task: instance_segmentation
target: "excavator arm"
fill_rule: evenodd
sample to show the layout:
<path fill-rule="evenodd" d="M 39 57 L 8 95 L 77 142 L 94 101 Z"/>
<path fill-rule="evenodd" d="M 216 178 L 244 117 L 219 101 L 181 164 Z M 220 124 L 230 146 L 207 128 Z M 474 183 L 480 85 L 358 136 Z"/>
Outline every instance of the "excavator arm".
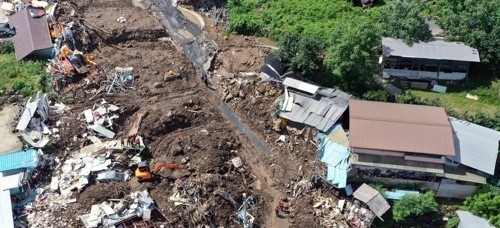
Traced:
<path fill-rule="evenodd" d="M 181 165 L 170 163 L 157 163 L 154 168 L 152 172 L 153 174 L 157 174 L 162 168 L 167 168 L 172 170 L 175 169 L 183 169 L 185 168 Z"/>

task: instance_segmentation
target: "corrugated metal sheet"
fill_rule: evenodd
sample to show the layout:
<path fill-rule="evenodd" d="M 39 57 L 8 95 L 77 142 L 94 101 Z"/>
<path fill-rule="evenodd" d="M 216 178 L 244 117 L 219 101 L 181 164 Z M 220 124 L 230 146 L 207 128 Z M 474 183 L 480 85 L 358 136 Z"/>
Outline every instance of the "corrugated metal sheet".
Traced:
<path fill-rule="evenodd" d="M 455 146 L 456 152 L 456 156 L 447 157 L 462 164 L 489 174 L 494 174 L 499 147 L 500 137 L 500 132 L 462 120 L 451 117 L 449 117 L 453 129 Z"/>
<path fill-rule="evenodd" d="M 390 209 L 390 205 L 388 203 L 379 192 L 368 185 L 366 184 L 362 184 L 353 194 L 353 196 L 363 202 L 367 204 L 372 212 L 379 217 L 383 217 L 382 216 L 386 211 Z"/>
<path fill-rule="evenodd" d="M 34 51 L 47 49 L 52 48 L 52 43 L 50 35 L 46 16 L 38 18 L 34 18 L 30 15 L 30 11 L 34 9 L 28 7 L 15 14 L 9 18 L 9 24 L 11 28 L 15 28 L 16 34 L 13 38 L 13 42 L 15 50 L 17 60 L 22 59 L 30 54 Z"/>
<path fill-rule="evenodd" d="M 315 98 L 295 93 L 289 92 L 290 96 L 294 98 L 292 103 L 294 103 L 290 112 L 281 111 L 279 116 L 294 122 L 302 123 L 314 127 L 320 131 L 325 132 L 329 130 L 338 120 L 346 110 L 348 106 L 348 99 L 339 99 L 340 103 L 334 102 L 333 98 L 323 97 Z M 351 95 L 341 95 L 344 97 L 351 97 Z M 345 94 L 343 91 L 336 94 Z"/>
<path fill-rule="evenodd" d="M 458 228 L 469 228 L 473 227 L 482 228 L 494 228 L 494 226 L 490 225 L 487 219 L 477 216 L 467 211 L 456 211 L 457 214 L 460 220 L 460 222 L 458 226 Z"/>
<path fill-rule="evenodd" d="M 0 172 L 18 169 L 25 168 L 34 168 L 38 165 L 39 157 L 38 151 L 34 149 L 26 149 L 28 150 L 23 150 L 5 154 L 0 155 Z"/>
<path fill-rule="evenodd" d="M 0 194 L 0 223 L 3 228 L 14 228 L 14 224 L 13 220 L 11 199 L 9 191 L 1 191 Z"/>
<path fill-rule="evenodd" d="M 20 173 L 12 175 L 0 177 L 0 191 L 9 190 L 15 188 L 19 188 L 20 186 L 21 181 L 25 173 L 21 172 Z"/>
<path fill-rule="evenodd" d="M 336 184 L 338 188 L 346 188 L 347 177 L 348 161 L 350 154 L 348 147 L 344 146 L 332 141 L 331 139 L 324 134 L 320 133 L 315 137 L 321 140 L 321 142 L 317 152 L 317 156 L 320 161 L 327 164 L 327 175 L 326 179 L 332 184 Z"/>
<path fill-rule="evenodd" d="M 444 108 L 438 107 L 378 102 L 355 100 L 350 100 L 350 146 L 357 148 L 396 151 L 415 153 L 439 155 L 455 155 L 455 151 L 451 126 L 445 113 Z"/>
<path fill-rule="evenodd" d="M 435 40 L 428 42 L 415 43 L 411 47 L 406 44 L 402 40 L 390 38 L 382 38 L 382 51 L 384 56 L 395 56 L 411 58 L 431 59 L 440 60 L 450 60 L 470 62 L 480 62 L 479 54 L 477 50 L 462 43 L 452 42 L 447 42 L 443 40 Z"/>
<path fill-rule="evenodd" d="M 442 164 L 411 161 L 407 161 L 400 157 L 388 156 L 371 155 L 363 154 L 354 154 L 350 158 L 349 162 L 353 165 L 365 166 L 372 167 L 395 170 L 400 170 L 413 171 L 433 173 L 440 174 L 444 173 L 443 166 Z"/>
<path fill-rule="evenodd" d="M 283 80 L 282 84 L 288 87 L 292 88 L 305 92 L 312 94 L 315 94 L 318 90 L 321 87 L 308 83 L 292 78 L 291 78 L 288 77 Z"/>

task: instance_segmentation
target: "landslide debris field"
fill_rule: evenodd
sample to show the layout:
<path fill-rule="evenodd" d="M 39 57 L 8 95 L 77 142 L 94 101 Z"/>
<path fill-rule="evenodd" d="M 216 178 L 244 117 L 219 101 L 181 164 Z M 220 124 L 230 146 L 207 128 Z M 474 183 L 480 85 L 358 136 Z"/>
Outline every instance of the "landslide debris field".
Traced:
<path fill-rule="evenodd" d="M 319 226 L 321 221 L 315 218 L 312 204 L 319 195 L 332 196 L 331 192 L 306 193 L 307 181 L 314 169 L 315 148 L 312 144 L 290 132 L 288 136 L 289 143 L 275 142 L 281 134 L 272 130 L 273 122 L 274 102 L 281 92 L 275 85 L 261 82 L 258 76 L 240 76 L 239 72 L 257 72 L 269 50 L 254 45 L 267 45 L 266 41 L 250 37 L 232 36 L 227 40 L 223 39 L 222 24 L 212 29 L 213 20 L 201 12 L 205 21 L 204 36 L 214 40 L 219 47 L 209 72 L 212 89 L 208 89 L 193 65 L 185 55 L 181 47 L 172 41 L 149 4 L 142 2 L 140 9 L 130 1 L 108 0 L 62 1 L 58 10 L 58 21 L 63 23 L 74 22 L 77 47 L 94 57 L 98 69 L 95 73 L 74 79 L 60 92 L 59 99 L 66 102 L 70 110 L 61 117 L 60 138 L 53 150 L 58 158 L 64 161 L 70 153 L 89 143 L 85 135 L 87 129 L 82 112 L 103 100 L 120 107 L 119 118 L 114 120 L 115 139 L 125 136 L 131 128 L 139 115 L 144 115 L 139 130 L 147 149 L 142 156 L 150 159 L 151 166 L 159 162 L 183 164 L 187 169 L 174 171 L 166 169 L 160 171 L 161 181 L 139 183 L 134 178 L 127 182 L 105 182 L 93 181 L 79 192 L 75 192 L 76 202 L 60 207 L 51 207 L 57 202 L 43 202 L 35 208 L 41 213 L 34 224 L 47 227 L 83 227 L 80 215 L 89 213 L 92 205 L 111 199 L 121 199 L 133 192 L 147 189 L 151 196 L 168 220 L 168 227 L 238 227 L 242 226 L 235 213 L 238 209 L 219 192 L 228 192 L 238 204 L 242 203 L 244 194 L 253 196 L 253 211 L 249 211 L 255 219 L 253 227 L 292 227 Z M 97 92 L 105 86 L 103 74 L 114 67 L 133 67 L 134 81 L 133 88 L 119 93 Z M 199 200 L 195 206 L 177 206 L 169 199 L 179 178 L 189 189 L 189 193 Z M 289 213 L 280 218 L 274 217 L 274 210 L 280 197 L 289 197 Z M 221 110 L 221 102 L 226 102 L 228 107 L 236 113 L 237 119 L 228 119 Z M 235 168 L 231 160 L 240 156 L 244 165 L 240 168 Z M 257 140 L 272 154 L 266 156 L 253 140 Z M 125 23 L 116 22 L 119 17 L 127 18 Z M 178 137 L 186 145 L 184 149 L 179 146 Z M 247 127 L 248 132 L 240 131 L 242 125 Z M 248 134 L 254 135 L 255 139 L 250 141 Z M 49 176 L 44 178 L 46 183 L 51 181 Z"/>

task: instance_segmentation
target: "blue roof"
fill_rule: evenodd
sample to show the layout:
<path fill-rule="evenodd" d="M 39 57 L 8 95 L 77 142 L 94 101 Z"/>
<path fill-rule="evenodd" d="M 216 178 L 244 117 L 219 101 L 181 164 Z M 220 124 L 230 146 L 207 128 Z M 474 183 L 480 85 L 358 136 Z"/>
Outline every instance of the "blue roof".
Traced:
<path fill-rule="evenodd" d="M 419 191 L 415 191 L 401 190 L 396 189 L 395 191 L 387 191 L 384 193 L 385 197 L 385 198 L 389 199 L 398 200 L 402 199 L 404 196 L 409 195 L 419 195 Z"/>
<path fill-rule="evenodd" d="M 18 169 L 26 168 L 31 169 L 29 168 L 34 168 L 38 165 L 39 159 L 39 155 L 37 150 L 35 149 L 28 149 L 26 150 L 22 150 L 9 153 L 0 155 L 0 172 Z"/>
<path fill-rule="evenodd" d="M 317 152 L 318 159 L 323 162 L 327 163 L 327 176 L 326 178 L 330 183 L 338 185 L 338 188 L 346 188 L 347 177 L 348 161 L 350 154 L 348 147 L 339 144 L 334 142 L 327 137 L 322 133 L 316 134 L 316 138 L 321 139 L 320 147 Z"/>

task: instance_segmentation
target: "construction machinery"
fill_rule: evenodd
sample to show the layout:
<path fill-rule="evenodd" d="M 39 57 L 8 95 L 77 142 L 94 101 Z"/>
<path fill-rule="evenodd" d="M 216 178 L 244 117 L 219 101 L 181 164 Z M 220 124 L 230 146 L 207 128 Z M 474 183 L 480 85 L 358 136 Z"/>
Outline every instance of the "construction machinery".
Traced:
<path fill-rule="evenodd" d="M 138 178 L 139 182 L 148 181 L 153 180 L 159 177 L 157 174 L 159 174 L 157 173 L 163 169 L 161 168 L 167 168 L 172 170 L 177 169 L 183 169 L 185 168 L 181 165 L 170 163 L 158 163 L 155 165 L 153 170 L 151 172 L 149 165 L 147 161 L 142 161 L 144 162 L 139 162 L 137 169 L 135 171 L 135 176 Z"/>

